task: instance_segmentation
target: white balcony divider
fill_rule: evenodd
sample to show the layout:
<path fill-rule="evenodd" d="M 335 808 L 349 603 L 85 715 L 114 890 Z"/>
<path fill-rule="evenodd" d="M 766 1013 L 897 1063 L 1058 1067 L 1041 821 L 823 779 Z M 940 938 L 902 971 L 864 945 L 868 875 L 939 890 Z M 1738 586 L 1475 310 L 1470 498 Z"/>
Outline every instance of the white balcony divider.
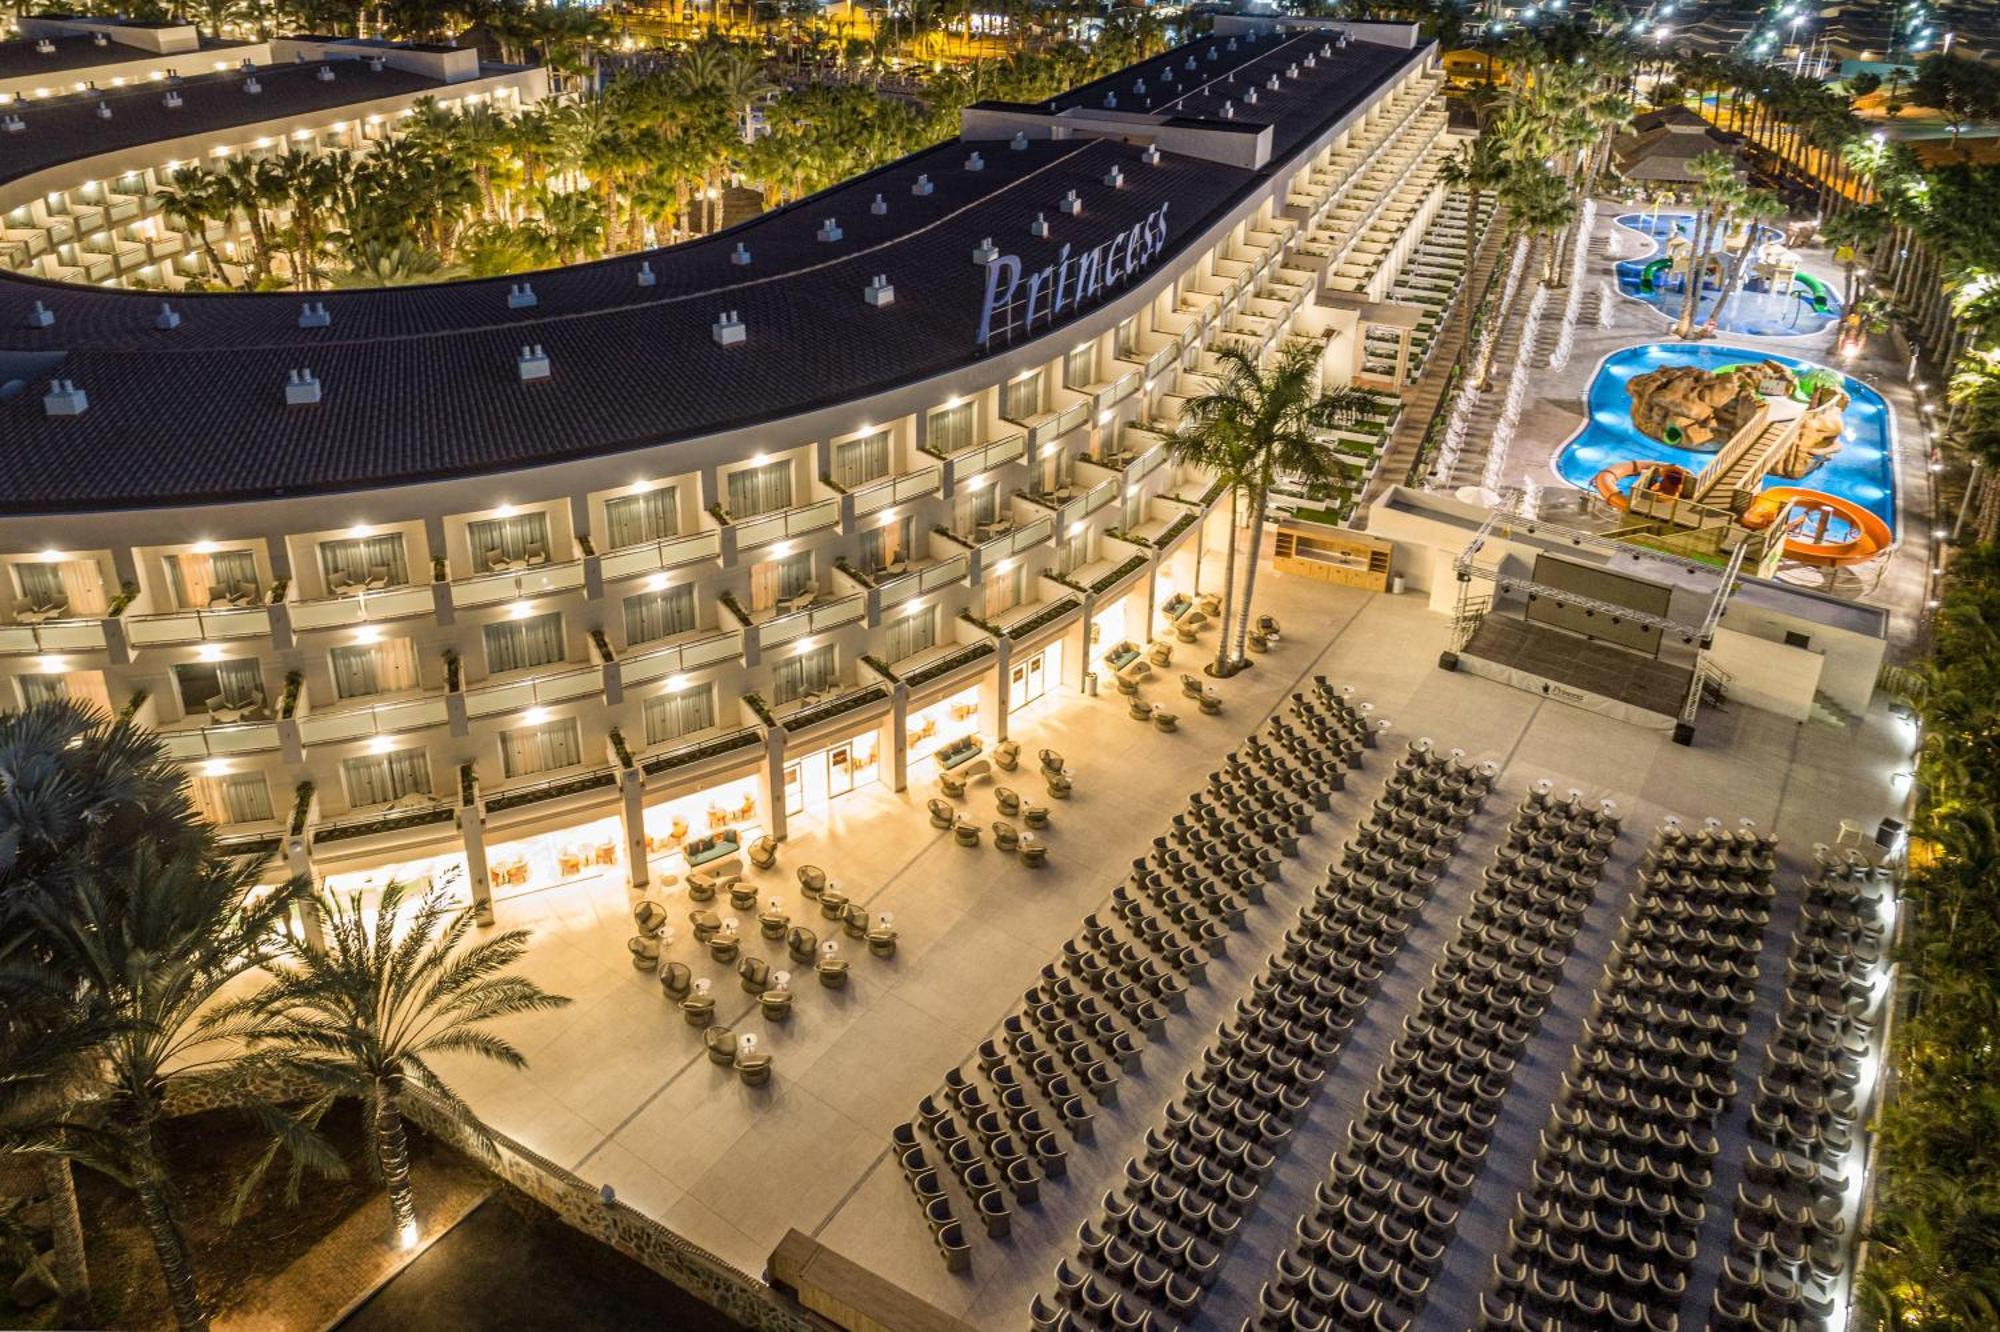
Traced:
<path fill-rule="evenodd" d="M 608 581 L 659 571 L 697 560 L 716 558 L 720 553 L 720 531 L 711 529 L 606 552 L 601 559 L 602 576 Z"/>
<path fill-rule="evenodd" d="M 737 533 L 738 550 L 751 548 L 789 537 L 795 537 L 831 526 L 839 522 L 840 508 L 838 499 L 831 498 L 799 507 L 732 521 Z"/>
<path fill-rule="evenodd" d="M 220 610 L 195 610 L 126 617 L 127 641 L 135 647 L 205 641 L 216 641 L 268 635 L 270 631 L 269 608 L 260 606 Z"/>
<path fill-rule="evenodd" d="M 299 720 L 300 738 L 305 745 L 323 744 L 370 736 L 391 734 L 425 727 L 443 725 L 448 722 L 448 707 L 442 695 L 389 701 L 372 705 L 350 706 L 310 713 Z"/>
<path fill-rule="evenodd" d="M 637 650 L 620 659 L 621 680 L 626 686 L 644 683 L 741 657 L 745 648 L 741 629 L 727 629 L 688 641 Z"/>
<path fill-rule="evenodd" d="M 435 602 L 429 585 L 392 587 L 358 594 L 298 601 L 290 604 L 288 611 L 294 629 L 313 629 L 344 626 L 433 613 Z"/>
<path fill-rule="evenodd" d="M 455 607 L 469 607 L 575 589 L 584 584 L 584 562 L 577 560 L 554 564 L 548 564 L 519 571 L 491 573 L 454 581 L 451 585 L 451 600 Z"/>

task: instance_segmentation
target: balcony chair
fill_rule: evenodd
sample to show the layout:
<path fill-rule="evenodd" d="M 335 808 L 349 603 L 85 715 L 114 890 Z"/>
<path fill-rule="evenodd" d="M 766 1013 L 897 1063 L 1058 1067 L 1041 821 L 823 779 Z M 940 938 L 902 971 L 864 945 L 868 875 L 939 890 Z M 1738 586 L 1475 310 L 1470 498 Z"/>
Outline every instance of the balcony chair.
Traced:
<path fill-rule="evenodd" d="M 490 572 L 505 572 L 511 567 L 510 562 L 504 551 L 499 548 L 488 548 L 484 553 L 486 569 Z"/>
<path fill-rule="evenodd" d="M 362 590 L 362 584 L 358 583 L 344 571 L 337 570 L 328 575 L 327 586 L 330 595 L 343 596 L 356 594 Z"/>
<path fill-rule="evenodd" d="M 389 585 L 389 571 L 387 565 L 371 565 L 368 569 L 365 587 L 369 590 L 379 590 L 385 588 Z"/>
<path fill-rule="evenodd" d="M 526 546 L 524 552 L 525 564 L 530 567 L 539 566 L 548 562 L 548 554 L 543 544 L 530 542 Z"/>

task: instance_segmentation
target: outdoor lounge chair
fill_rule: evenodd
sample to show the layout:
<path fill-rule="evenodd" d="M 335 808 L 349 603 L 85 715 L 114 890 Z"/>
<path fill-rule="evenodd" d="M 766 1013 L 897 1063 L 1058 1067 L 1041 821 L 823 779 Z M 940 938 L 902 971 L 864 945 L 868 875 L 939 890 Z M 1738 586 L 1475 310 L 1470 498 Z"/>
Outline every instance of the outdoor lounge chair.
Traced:
<path fill-rule="evenodd" d="M 1056 799 L 1068 799 L 1072 792 L 1072 783 L 1068 777 L 1059 773 L 1047 774 L 1045 783 L 1047 791 L 1050 797 Z"/>
<path fill-rule="evenodd" d="M 815 969 L 821 984 L 828 988 L 842 988 L 847 984 L 848 964 L 845 959 L 839 956 L 836 945 L 829 943 L 823 947 Z"/>
<path fill-rule="evenodd" d="M 1032 867 L 1045 865 L 1048 848 L 1046 843 L 1038 839 L 1031 842 L 1024 838 L 1021 843 L 1020 854 L 1023 864 Z"/>
<path fill-rule="evenodd" d="M 666 925 L 668 918 L 665 908 L 659 902 L 649 899 L 643 899 L 634 908 L 633 915 L 635 925 L 641 933 L 651 936 L 657 936 Z"/>
<path fill-rule="evenodd" d="M 787 950 L 795 962 L 809 963 L 817 957 L 818 939 L 815 931 L 803 926 L 794 926 L 787 933 Z"/>
<path fill-rule="evenodd" d="M 1004 771 L 1014 771 L 1018 765 L 1020 750 L 1019 742 L 1010 740 L 998 742 L 993 749 L 992 760 L 996 767 Z"/>
<path fill-rule="evenodd" d="M 1003 821 L 995 821 L 992 825 L 994 848 L 1004 853 L 1012 853 L 1018 851 L 1020 844 L 1020 834 L 1011 824 Z"/>
<path fill-rule="evenodd" d="M 979 828 L 977 823 L 965 818 L 960 818 L 953 825 L 954 838 L 958 845 L 975 848 L 979 843 Z"/>
<path fill-rule="evenodd" d="M 1177 730 L 1177 715 L 1164 709 L 1155 708 L 1152 718 L 1155 729 L 1160 732 L 1169 733 Z"/>
<path fill-rule="evenodd" d="M 826 919 L 838 921 L 843 918 L 848 902 L 846 894 L 830 887 L 820 893 L 819 901 L 821 914 Z"/>
<path fill-rule="evenodd" d="M 894 929 L 891 915 L 885 912 L 878 916 L 875 923 L 866 933 L 866 940 L 870 953 L 876 957 L 885 958 L 893 956 L 897 948 L 898 932 Z"/>
<path fill-rule="evenodd" d="M 1013 817 L 1019 814 L 1021 805 L 1021 798 L 1018 792 L 1009 787 L 999 786 L 995 788 L 996 807 L 1003 816 Z"/>
<path fill-rule="evenodd" d="M 1023 822 L 1027 828 L 1039 830 L 1047 827 L 1049 820 L 1049 811 L 1046 806 L 1038 805 L 1024 805 L 1022 812 Z"/>
<path fill-rule="evenodd" d="M 737 970 L 741 987 L 747 994 L 760 995 L 769 987 L 770 967 L 761 957 L 745 957 L 738 963 Z"/>
<path fill-rule="evenodd" d="M 824 870 L 815 865 L 801 865 L 796 872 L 803 894 L 808 897 L 817 897 L 827 885 L 828 880 Z"/>
<path fill-rule="evenodd" d="M 659 940 L 655 936 L 648 934 L 637 934 L 628 938 L 628 948 L 633 966 L 641 970 L 654 970 L 658 964 L 660 948 Z"/>
<path fill-rule="evenodd" d="M 694 982 L 692 990 L 680 1001 L 679 1006 L 687 1023 L 698 1028 L 707 1028 L 713 1021 L 715 1002 L 710 990 L 711 982 L 704 978 Z"/>
<path fill-rule="evenodd" d="M 731 883 L 728 890 L 728 896 L 732 909 L 739 911 L 754 911 L 757 906 L 757 890 L 755 885 L 738 880 Z"/>
<path fill-rule="evenodd" d="M 788 1019 L 792 1010 L 793 995 L 791 990 L 789 973 L 779 972 L 773 979 L 783 978 L 759 996 L 759 1006 L 762 1014 L 768 1021 L 782 1021 Z"/>
<path fill-rule="evenodd" d="M 703 1042 L 711 1062 L 726 1066 L 734 1065 L 739 1039 L 728 1025 L 714 1024 L 704 1029 Z"/>
<path fill-rule="evenodd" d="M 745 1085 L 760 1086 L 768 1083 L 771 1075 L 772 1057 L 756 1048 L 755 1037 L 746 1035 L 740 1042 L 733 1062 L 740 1079 Z"/>
<path fill-rule="evenodd" d="M 677 1000 L 686 998 L 691 991 L 693 980 L 691 971 L 685 964 L 676 962 L 663 962 L 658 969 L 659 980 L 663 991 L 667 997 Z"/>
<path fill-rule="evenodd" d="M 785 938 L 790 924 L 789 914 L 782 910 L 776 899 L 772 899 L 766 910 L 759 913 L 758 918 L 760 933 L 765 939 L 779 940 Z"/>
<path fill-rule="evenodd" d="M 748 849 L 748 856 L 752 865 L 759 869 L 770 869 L 776 865 L 778 850 L 778 843 L 776 838 L 766 834 L 755 840 Z"/>
<path fill-rule="evenodd" d="M 944 830 L 951 827 L 956 818 L 956 811 L 947 801 L 934 797 L 927 800 L 927 808 L 931 825 Z"/>
<path fill-rule="evenodd" d="M 1043 774 L 1060 773 L 1066 768 L 1062 757 L 1058 752 L 1048 748 L 1040 750 L 1039 760 Z"/>

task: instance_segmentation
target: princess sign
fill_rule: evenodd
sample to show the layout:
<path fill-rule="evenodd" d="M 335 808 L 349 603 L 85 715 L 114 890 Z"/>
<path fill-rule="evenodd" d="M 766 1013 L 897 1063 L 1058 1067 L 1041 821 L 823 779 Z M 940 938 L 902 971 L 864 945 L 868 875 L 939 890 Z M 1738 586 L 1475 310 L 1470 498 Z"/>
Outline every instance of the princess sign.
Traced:
<path fill-rule="evenodd" d="M 1073 253 L 1071 244 L 1062 244 L 1055 262 L 1025 276 L 1019 255 L 1001 254 L 986 263 L 987 279 L 978 333 L 978 345 L 986 348 L 995 338 L 1010 339 L 1015 332 L 1027 333 L 1101 297 L 1146 268 L 1166 247 L 1168 203 L 1163 203 L 1141 221 L 1081 253 Z"/>

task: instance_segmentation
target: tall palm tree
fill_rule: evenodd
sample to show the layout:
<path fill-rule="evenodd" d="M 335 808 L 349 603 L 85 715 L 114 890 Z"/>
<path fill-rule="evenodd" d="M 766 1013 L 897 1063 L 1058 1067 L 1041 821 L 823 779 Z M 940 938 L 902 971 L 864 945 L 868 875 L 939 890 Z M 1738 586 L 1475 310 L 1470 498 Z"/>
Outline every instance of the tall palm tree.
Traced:
<path fill-rule="evenodd" d="M 1718 152 L 1705 152 L 1692 159 L 1688 165 L 1697 178 L 1693 189 L 1695 208 L 1693 233 L 1690 238 L 1689 267 L 1682 310 L 1675 329 L 1676 337 L 1688 338 L 1693 332 L 1708 263 L 1724 246 L 1734 211 L 1746 194 L 1734 158 Z"/>
<path fill-rule="evenodd" d="M 1191 399 L 1175 429 L 1167 434 L 1169 453 L 1176 461 L 1206 468 L 1229 490 L 1232 520 L 1225 565 L 1223 625 L 1212 675 L 1229 676 L 1242 669 L 1267 501 L 1274 483 L 1281 474 L 1314 486 L 1340 480 L 1347 474 L 1321 437 L 1369 401 L 1367 394 L 1348 388 L 1323 390 L 1319 372 L 1325 341 L 1295 336 L 1278 349 L 1267 368 L 1244 347 L 1224 343 L 1214 350 L 1222 370 L 1213 388 Z M 1250 508 L 1249 563 L 1240 604 L 1234 595 L 1236 548 L 1233 516 L 1244 502 Z"/>
<path fill-rule="evenodd" d="M 203 253 L 216 280 L 227 284 L 228 280 L 221 259 L 207 233 L 209 223 L 227 221 L 233 211 L 214 173 L 199 165 L 178 167 L 159 192 L 163 214 L 170 225 L 192 235 Z"/>
<path fill-rule="evenodd" d="M 1749 189 L 1735 203 L 1732 219 L 1745 227 L 1745 241 L 1730 269 L 1722 290 L 1697 335 L 1701 337 L 1715 336 L 1724 307 L 1733 299 L 1754 259 L 1759 228 L 1784 217 L 1787 209 L 1775 194 L 1765 190 Z"/>
<path fill-rule="evenodd" d="M 402 1098 L 406 1086 L 416 1086 L 458 1111 L 476 1129 L 479 1122 L 430 1064 L 437 1054 L 472 1054 L 520 1069 L 526 1061 L 515 1047 L 489 1029 L 492 1023 L 515 1014 L 556 1009 L 571 1002 L 507 971 L 524 955 L 530 934 L 520 929 L 469 944 L 474 915 L 441 891 L 428 892 L 406 917 L 401 884 L 390 884 L 373 912 L 365 911 L 360 895 L 322 900 L 326 948 L 269 965 L 271 984 L 231 1009 L 233 1017 L 249 1020 L 254 1048 L 333 1093 L 357 1097 L 373 1118 L 375 1164 L 385 1185 L 393 1235 L 407 1245 L 416 1235 L 416 1204 L 409 1171 Z"/>

